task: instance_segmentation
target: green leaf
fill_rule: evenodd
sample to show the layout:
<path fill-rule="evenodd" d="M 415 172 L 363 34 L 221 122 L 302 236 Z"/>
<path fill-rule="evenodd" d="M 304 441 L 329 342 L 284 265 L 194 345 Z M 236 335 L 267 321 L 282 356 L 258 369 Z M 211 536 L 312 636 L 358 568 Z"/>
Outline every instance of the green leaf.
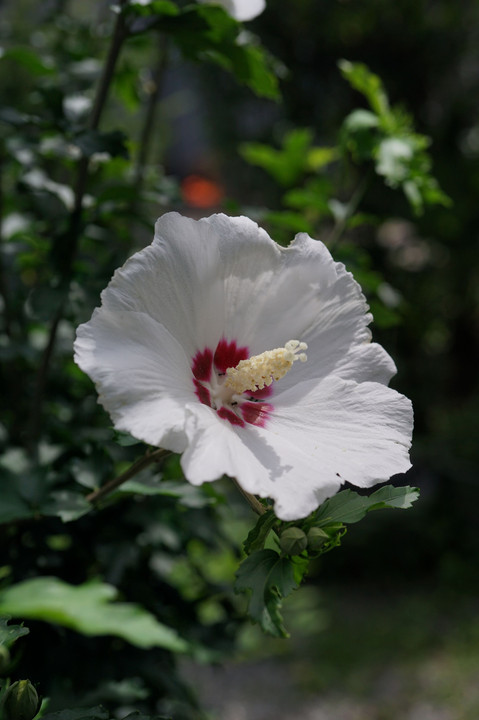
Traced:
<path fill-rule="evenodd" d="M 376 173 L 384 178 L 387 185 L 393 188 L 401 187 L 415 214 L 422 214 L 425 205 L 439 204 L 446 206 L 451 204 L 450 198 L 442 192 L 436 180 L 431 173 L 432 164 L 427 149 L 430 144 L 430 138 L 415 132 L 411 117 L 401 108 L 391 108 L 381 80 L 363 64 L 341 61 L 339 65 L 343 75 L 355 89 L 362 93 L 368 101 L 373 112 L 362 109 L 356 110 L 345 119 L 341 133 L 341 143 L 351 154 L 355 161 L 374 161 Z"/>
<path fill-rule="evenodd" d="M 419 490 L 408 486 L 404 487 L 397 487 L 386 485 L 368 496 L 363 496 L 349 489 L 340 492 L 324 502 L 316 512 L 314 523 L 321 527 L 337 523 L 355 523 L 362 519 L 368 511 L 389 508 L 407 509 L 419 498 Z"/>
<path fill-rule="evenodd" d="M 318 147 L 311 148 L 307 156 L 309 166 L 312 170 L 317 171 L 339 159 L 338 149 L 335 147 Z"/>
<path fill-rule="evenodd" d="M 375 325 L 380 328 L 390 328 L 399 325 L 401 321 L 401 316 L 396 310 L 388 307 L 382 302 L 373 298 L 368 300 L 371 312 L 373 316 Z"/>
<path fill-rule="evenodd" d="M 21 637 L 26 635 L 30 632 L 28 628 L 21 625 L 8 625 L 11 616 L 4 616 L 0 618 L 0 644 L 9 647 L 17 640 Z"/>
<path fill-rule="evenodd" d="M 378 76 L 370 71 L 367 66 L 361 63 L 352 63 L 346 60 L 339 60 L 338 65 L 343 76 L 350 84 L 354 88 L 365 96 L 374 112 L 382 119 L 388 119 L 390 114 L 389 102 L 381 80 Z"/>
<path fill-rule="evenodd" d="M 277 211 L 275 212 L 268 212 L 264 218 L 266 222 L 280 228 L 285 228 L 294 232 L 305 232 L 314 235 L 314 227 L 305 217 L 302 213 L 291 211 Z"/>
<path fill-rule="evenodd" d="M 378 137 L 378 128 L 379 122 L 376 115 L 366 110 L 356 110 L 345 118 L 341 131 L 341 143 L 345 149 L 349 151 L 356 162 L 371 160 L 377 147 Z"/>
<path fill-rule="evenodd" d="M 135 438 L 128 433 L 124 431 L 119 431 L 113 428 L 114 438 L 115 442 L 124 447 L 128 447 L 133 445 L 142 443 L 143 442 Z"/>
<path fill-rule="evenodd" d="M 11 48 L 0 54 L 0 60 L 4 61 L 8 59 L 13 60 L 16 64 L 20 65 L 36 76 L 55 74 L 55 69 L 52 62 L 43 59 L 30 47 L 17 46 Z"/>
<path fill-rule="evenodd" d="M 273 510 L 270 510 L 260 516 L 254 528 L 249 533 L 244 543 L 244 550 L 247 555 L 249 555 L 253 552 L 263 549 L 265 541 L 277 520 Z"/>
<path fill-rule="evenodd" d="M 281 185 L 286 186 L 293 186 L 310 168 L 311 145 L 313 138 L 312 130 L 306 128 L 296 128 L 285 135 L 281 150 L 261 143 L 247 143 L 240 146 L 240 153 L 245 160 L 251 164 L 261 167 Z"/>
<path fill-rule="evenodd" d="M 288 633 L 284 627 L 280 611 L 282 604 L 282 599 L 298 587 L 295 568 L 291 558 L 283 557 L 273 550 L 267 549 L 254 552 L 243 561 L 236 574 L 235 592 L 250 592 L 249 608 L 248 612 L 253 621 L 259 623 L 263 631 L 276 637 L 287 637 Z"/>
<path fill-rule="evenodd" d="M 172 35 L 176 44 L 186 58 L 199 62 L 209 61 L 219 65 L 233 74 L 238 81 L 246 85 L 258 95 L 271 99 L 279 99 L 278 81 L 272 66 L 274 61 L 260 45 L 244 42 L 244 38 L 239 38 L 244 26 L 230 16 L 223 8 L 213 4 L 208 5 L 187 5 L 178 15 L 168 17 L 164 15 L 156 21 L 162 32 Z"/>
<path fill-rule="evenodd" d="M 119 593 L 113 586 L 95 580 L 76 586 L 70 585 L 54 577 L 38 577 L 15 585 L 0 592 L 0 613 L 35 620 L 41 620 L 67 627 L 86 635 L 115 635 L 140 648 L 161 647 L 177 652 L 184 652 L 187 648 L 186 642 L 180 638 L 174 630 L 158 622 L 155 617 L 140 606 L 132 603 L 121 603 L 113 602 Z"/>
<path fill-rule="evenodd" d="M 143 473 L 140 473 L 133 479 L 126 482 L 118 488 L 118 492 L 152 496 L 159 495 L 178 499 L 185 507 L 198 508 L 208 506 L 215 502 L 214 498 L 206 495 L 202 488 L 194 486 L 187 482 L 169 481 L 162 481 L 158 475 L 152 475 L 148 470 Z"/>
<path fill-rule="evenodd" d="M 310 210 L 320 214 L 330 215 L 329 203 L 328 203 L 331 193 L 331 181 L 327 178 L 323 176 L 311 179 L 303 188 L 294 188 L 288 191 L 283 197 L 283 201 L 286 206 L 305 211 Z"/>
<path fill-rule="evenodd" d="M 273 100 L 278 100 L 280 96 L 276 74 L 275 74 L 270 66 L 272 62 L 264 48 L 259 45 L 246 45 L 235 45 L 235 51 L 232 55 L 231 71 L 239 81 L 248 86 L 256 95 Z"/>
<path fill-rule="evenodd" d="M 299 586 L 304 578 L 309 568 L 309 558 L 301 556 L 295 556 L 288 559 L 292 562 L 291 563 L 295 580 L 297 586 Z"/>
<path fill-rule="evenodd" d="M 329 537 L 319 548 L 308 548 L 308 553 L 310 557 L 316 557 L 324 554 L 341 545 L 342 537 L 347 533 L 347 528 L 342 522 L 330 523 L 329 522 L 325 524 L 319 523 L 316 527 L 321 527 Z"/>
<path fill-rule="evenodd" d="M 140 17 L 149 16 L 159 16 L 163 15 L 168 16 L 174 16 L 180 14 L 180 8 L 175 3 L 170 0 L 130 0 L 126 9 L 127 14 L 135 15 Z"/>
<path fill-rule="evenodd" d="M 58 490 L 50 493 L 49 498 L 46 503 L 42 504 L 40 508 L 41 514 L 49 516 L 59 516 L 63 522 L 66 523 L 76 520 L 91 511 L 92 507 L 88 502 L 83 495 L 69 490 Z"/>

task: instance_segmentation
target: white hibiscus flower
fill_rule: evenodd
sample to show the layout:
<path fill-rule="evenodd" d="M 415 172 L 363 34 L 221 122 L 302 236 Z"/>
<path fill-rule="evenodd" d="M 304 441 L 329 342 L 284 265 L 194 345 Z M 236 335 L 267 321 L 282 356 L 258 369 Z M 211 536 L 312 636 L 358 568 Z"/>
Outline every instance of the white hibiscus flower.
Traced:
<path fill-rule="evenodd" d="M 276 516 L 286 521 L 305 517 L 346 481 L 364 489 L 410 468 L 408 453 L 412 429 L 411 401 L 386 386 L 396 367 L 382 346 L 372 342 L 368 325 L 372 318 L 358 284 L 341 263 L 335 263 L 325 245 L 301 232 L 285 250 L 248 218 L 217 215 L 197 221 L 170 212 L 158 220 L 153 244 L 134 255 L 115 273 L 90 321 L 78 327 L 74 360 L 95 381 L 101 403 L 109 413 L 116 427 L 151 445 L 182 453 L 181 463 L 186 478 L 195 485 L 227 475 L 235 478 L 245 492 L 274 500 Z"/>
<path fill-rule="evenodd" d="M 263 12 L 266 6 L 265 0 L 199 0 L 200 3 L 207 4 L 214 4 L 222 6 L 227 12 L 239 22 L 243 22 L 251 20 Z"/>

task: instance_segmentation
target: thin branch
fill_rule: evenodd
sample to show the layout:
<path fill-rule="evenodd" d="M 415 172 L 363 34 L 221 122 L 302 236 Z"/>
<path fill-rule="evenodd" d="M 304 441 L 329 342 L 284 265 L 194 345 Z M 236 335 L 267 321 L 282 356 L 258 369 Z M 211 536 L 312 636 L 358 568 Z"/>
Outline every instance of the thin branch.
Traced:
<path fill-rule="evenodd" d="M 339 241 L 347 226 L 348 221 L 356 211 L 368 188 L 370 183 L 371 175 L 367 174 L 362 180 L 357 187 L 350 199 L 346 207 L 344 215 L 336 224 L 326 241 L 325 240 L 327 247 L 331 249 Z"/>
<path fill-rule="evenodd" d="M 99 489 L 86 496 L 86 500 L 92 504 L 96 504 L 123 484 L 153 463 L 158 462 L 170 454 L 169 450 L 159 449 L 146 455 L 138 460 L 126 471 L 117 477 L 109 481 Z"/>
<path fill-rule="evenodd" d="M 3 259 L 0 254 L 0 294 L 3 300 L 4 320 L 5 331 L 8 336 L 11 337 L 12 314 L 5 270 L 3 266 Z M 3 206 L 3 167 L 4 155 L 3 142 L 0 146 L 0 245 L 2 240 Z"/>
<path fill-rule="evenodd" d="M 47 376 L 55 344 L 58 327 L 63 314 L 74 261 L 77 251 L 81 228 L 83 201 L 86 190 L 89 166 L 89 157 L 82 157 L 77 166 L 77 174 L 74 192 L 74 204 L 70 217 L 66 237 L 68 241 L 66 256 L 64 262 L 62 283 L 65 293 L 65 298 L 60 304 L 51 323 L 48 339 L 38 371 L 34 388 L 27 439 L 27 443 L 30 454 L 34 455 L 36 442 L 38 438 Z M 108 94 L 121 48 L 128 34 L 125 18 L 120 8 L 116 19 L 109 50 L 97 90 L 90 117 L 88 126 L 90 130 L 97 130 Z M 125 0 L 121 0 L 122 7 Z"/>
<path fill-rule="evenodd" d="M 246 500 L 252 509 L 256 514 L 261 515 L 265 513 L 266 509 L 260 501 L 253 495 L 245 491 L 237 481 L 234 477 L 232 479 L 237 488 Z"/>
<path fill-rule="evenodd" d="M 121 7 L 126 3 L 122 1 L 117 16 L 108 53 L 99 83 L 88 123 L 89 130 L 93 131 L 97 130 L 105 105 L 122 45 L 128 36 L 128 31 L 124 15 L 121 11 Z M 70 257 L 66 268 L 68 273 L 71 271 L 71 266 L 76 253 L 78 241 L 83 203 L 88 175 L 89 163 L 89 157 L 82 157 L 78 164 L 76 184 L 75 185 L 74 206 L 71 214 L 69 227 Z"/>
<path fill-rule="evenodd" d="M 160 36 L 158 44 L 159 52 L 156 65 L 152 72 L 151 83 L 151 92 L 149 93 L 143 125 L 140 136 L 138 154 L 136 160 L 134 172 L 134 181 L 138 197 L 143 183 L 144 174 L 151 143 L 151 139 L 155 125 L 155 121 L 158 103 L 160 98 L 163 84 L 163 80 L 168 58 L 167 45 L 167 41 L 164 36 Z"/>

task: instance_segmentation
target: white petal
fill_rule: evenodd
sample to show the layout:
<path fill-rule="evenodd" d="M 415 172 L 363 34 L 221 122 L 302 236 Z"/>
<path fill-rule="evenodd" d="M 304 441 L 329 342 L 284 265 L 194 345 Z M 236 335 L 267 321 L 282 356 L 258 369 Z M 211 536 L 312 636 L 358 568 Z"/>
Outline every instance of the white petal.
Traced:
<path fill-rule="evenodd" d="M 231 4 L 232 6 L 231 14 L 239 21 L 246 21 L 251 20 L 263 12 L 266 6 L 265 0 L 232 0 Z"/>
<path fill-rule="evenodd" d="M 386 383 L 395 371 L 394 363 L 380 346 L 369 347 L 371 335 L 368 325 L 372 319 L 359 285 L 341 263 L 335 263 L 325 245 L 304 234 L 299 234 L 289 248 L 281 248 L 262 230 L 246 217 L 230 218 L 220 214 L 196 223 L 169 213 L 161 218 L 157 227 L 158 235 L 175 246 L 178 254 L 178 238 L 184 234 L 189 236 L 188 248 L 205 247 L 211 261 L 217 257 L 216 277 L 199 284 L 196 327 L 201 327 L 201 335 L 213 348 L 222 335 L 248 347 L 251 355 L 282 346 L 291 338 L 308 342 L 308 363 L 295 365 L 293 369 L 281 382 L 282 389 L 289 387 L 304 379 L 314 377 L 320 379 L 331 373 L 353 377 L 357 365 L 358 380 L 365 378 Z"/>
<path fill-rule="evenodd" d="M 313 379 L 275 397 L 275 409 L 266 428 L 257 428 L 262 440 L 283 455 L 284 464 L 292 470 L 280 480 L 270 494 L 276 501 L 276 512 L 282 519 L 294 519 L 310 512 L 331 493 L 328 487 L 347 481 L 359 487 L 367 488 L 388 479 L 395 474 L 404 472 L 410 468 L 409 451 L 413 420 L 411 403 L 407 398 L 379 383 L 364 382 L 360 384 L 331 376 L 317 384 Z M 309 459 L 313 472 L 303 476 L 296 470 L 303 455 Z M 311 502 L 313 489 L 315 493 L 315 502 Z"/>
<path fill-rule="evenodd" d="M 178 452 L 183 451 L 186 443 L 184 431 L 184 405 L 194 399 L 189 361 L 180 345 L 163 326 L 144 313 L 112 311 L 101 308 L 96 310 L 89 322 L 79 326 L 75 343 L 75 361 L 95 382 L 99 395 L 99 401 L 109 413 L 116 428 L 128 432 L 137 438 L 155 446 L 159 446 Z"/>
<path fill-rule="evenodd" d="M 188 438 L 188 446 L 181 459 L 181 465 L 187 479 L 192 483 L 197 485 L 217 479 L 223 475 L 228 475 L 235 478 L 246 492 L 264 497 L 270 497 L 276 483 L 281 482 L 285 472 L 291 469 L 285 466 L 282 456 L 259 436 L 254 427 L 248 426 L 242 428 L 234 427 L 226 420 L 221 420 L 212 409 L 203 405 L 193 404 L 187 407 L 187 419 L 185 428 Z M 304 469 L 304 465 L 299 468 L 299 473 Z M 335 488 L 340 485 L 337 481 Z"/>
<path fill-rule="evenodd" d="M 181 459 L 181 464 L 186 478 L 192 483 L 197 485 L 217 479 L 225 474 L 238 479 L 243 478 L 242 486 L 248 492 L 254 493 L 259 492 L 261 485 L 261 478 L 270 472 L 258 460 L 254 454 L 243 442 L 238 434 L 229 422 L 218 417 L 215 411 L 205 405 L 197 404 L 192 404 L 187 407 L 187 416 L 185 428 L 188 439 L 188 446 Z"/>
<path fill-rule="evenodd" d="M 156 297 L 154 309 L 149 302 L 149 312 L 156 312 L 160 321 L 175 335 L 178 326 L 186 327 L 185 339 L 179 338 L 185 348 L 191 337 L 195 338 L 194 347 L 188 348 L 191 354 L 207 345 L 214 349 L 222 336 L 247 346 L 252 354 L 283 346 L 288 340 L 296 338 L 310 343 L 312 361 L 303 366 L 301 376 L 298 367 L 290 382 L 294 384 L 303 377 L 324 377 L 334 368 L 344 362 L 351 347 L 369 344 L 371 335 L 367 326 L 371 319 L 360 288 L 341 263 L 335 263 L 325 246 L 302 233 L 288 249 L 281 248 L 255 223 L 244 217 L 231 218 L 220 214 L 196 221 L 169 212 L 157 222 L 155 248 L 157 269 L 153 279 L 144 290 Z M 171 318 L 166 316 L 172 303 L 174 310 Z M 184 296 L 191 293 L 194 298 L 192 302 Z M 161 285 L 157 280 L 161 270 Z"/>
<path fill-rule="evenodd" d="M 229 321 L 239 313 L 248 313 L 251 291 L 262 275 L 272 276 L 274 272 L 274 260 L 280 256 L 279 248 L 257 224 L 245 217 L 230 218 L 220 214 L 197 221 L 168 212 L 157 221 L 154 243 L 133 256 L 118 270 L 102 295 L 102 305 L 112 310 L 133 310 L 147 313 L 163 325 L 181 343 L 189 357 L 207 346 L 214 350 L 220 339 L 227 333 L 227 339 L 236 339 L 237 327 Z"/>
<path fill-rule="evenodd" d="M 370 487 L 408 469 L 410 465 L 408 453 L 412 428 L 412 409 L 408 399 L 378 383 L 357 383 L 331 377 L 318 384 L 312 381 L 281 395 L 281 404 L 275 407 L 266 428 L 247 426 L 243 428 L 232 427 L 228 422 L 219 420 L 212 409 L 198 405 L 189 407 L 186 428 L 188 447 L 182 458 L 182 466 L 187 479 L 195 484 L 213 480 L 225 474 L 235 477 L 246 492 L 274 499 L 276 516 L 287 521 L 305 517 L 339 489 L 345 480 L 359 487 Z"/>
<path fill-rule="evenodd" d="M 301 233 L 288 249 L 281 248 L 255 223 L 244 217 L 231 218 L 220 214 L 196 221 L 171 212 L 161 217 L 157 223 L 154 243 L 132 257 L 117 272 L 102 296 L 103 306 L 113 310 L 132 310 L 145 312 L 162 324 L 181 344 L 190 358 L 207 346 L 214 350 L 222 336 L 247 346 L 253 355 L 282 345 L 295 338 L 308 342 L 308 363 L 296 366 L 280 383 L 283 389 L 311 377 L 321 378 L 332 372 L 354 378 L 355 365 L 360 379 L 367 368 L 368 379 L 384 382 L 394 373 L 394 365 L 382 349 L 369 350 L 370 333 L 367 326 L 371 319 L 359 286 L 341 264 L 335 263 L 323 244 Z"/>
<path fill-rule="evenodd" d="M 304 364 L 296 363 L 293 369 L 281 382 L 281 387 L 286 388 L 312 377 L 320 379 L 333 372 L 340 374 L 339 367 L 345 367 L 348 377 L 353 375 L 356 361 L 363 366 L 362 351 L 367 354 L 368 360 L 378 359 L 380 367 L 376 378 L 374 362 L 369 369 L 371 379 L 381 381 L 384 376 L 384 350 L 379 351 L 377 357 L 367 349 L 371 336 L 368 326 L 372 318 L 368 311 L 368 307 L 359 285 L 341 263 L 336 263 L 324 245 L 305 234 L 299 234 L 289 248 L 283 251 L 282 267 L 276 271 L 276 279 L 267 290 L 267 296 L 257 313 L 257 332 L 266 349 L 281 346 L 291 337 L 308 343 L 308 361 Z M 389 360 L 389 372 L 393 373 L 394 364 Z"/>
<path fill-rule="evenodd" d="M 198 0 L 204 4 L 213 4 L 220 5 L 238 21 L 242 22 L 250 20 L 262 13 L 266 6 L 265 0 Z"/>
<path fill-rule="evenodd" d="M 334 369 L 334 374 L 344 379 L 350 379 L 359 382 L 372 381 L 387 385 L 392 377 L 396 374 L 397 370 L 394 361 L 380 344 L 370 342 L 351 346 L 346 354 L 336 362 Z M 314 362 L 314 354 L 310 356 Z M 278 385 L 278 391 L 282 390 Z"/>
<path fill-rule="evenodd" d="M 217 248 L 210 243 L 201 244 L 196 232 L 192 235 L 189 231 L 192 221 L 178 216 L 178 221 L 165 238 L 161 242 L 155 239 L 154 243 L 131 257 L 114 275 L 111 282 L 102 294 L 102 306 L 112 311 L 133 311 L 145 313 L 165 327 L 181 344 L 190 357 L 194 355 L 200 342 L 202 350 L 209 337 L 202 337 L 204 321 L 198 328 L 198 310 L 205 317 L 210 316 L 212 327 L 221 319 L 221 306 L 217 310 L 216 303 L 208 303 L 209 298 L 215 299 L 216 273 L 218 258 Z"/>

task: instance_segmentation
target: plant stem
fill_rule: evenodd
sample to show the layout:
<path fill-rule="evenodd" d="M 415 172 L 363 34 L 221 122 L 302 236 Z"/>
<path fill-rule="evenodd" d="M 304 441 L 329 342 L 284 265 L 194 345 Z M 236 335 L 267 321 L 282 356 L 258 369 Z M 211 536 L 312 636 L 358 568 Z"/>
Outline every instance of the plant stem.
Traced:
<path fill-rule="evenodd" d="M 253 495 L 245 491 L 237 481 L 234 477 L 232 479 L 237 488 L 246 500 L 252 509 L 256 514 L 261 515 L 265 513 L 266 509 L 258 499 Z"/>
<path fill-rule="evenodd" d="M 346 207 L 344 216 L 337 222 L 329 236 L 325 242 L 328 248 L 330 249 L 334 247 L 340 239 L 346 228 L 348 222 L 351 217 L 356 211 L 370 183 L 370 174 L 367 174 L 358 185 L 350 199 Z"/>
<path fill-rule="evenodd" d="M 86 496 L 86 500 L 93 504 L 97 503 L 124 483 L 146 468 L 153 463 L 158 462 L 171 453 L 169 450 L 159 449 L 146 455 L 138 460 L 126 471 L 117 477 L 109 481 L 99 489 Z"/>
<path fill-rule="evenodd" d="M 39 433 L 47 375 L 55 344 L 58 327 L 64 311 L 67 292 L 70 284 L 74 260 L 77 252 L 81 228 L 83 201 L 86 189 L 89 165 L 89 157 L 83 157 L 78 161 L 74 195 L 74 203 L 70 216 L 66 236 L 68 244 L 63 267 L 63 275 L 61 284 L 65 294 L 51 322 L 48 339 L 37 374 L 33 394 L 27 438 L 27 446 L 31 455 L 35 455 L 35 448 Z M 128 31 L 122 10 L 125 0 L 120 0 L 120 9 L 117 15 L 109 50 L 97 90 L 88 125 L 89 130 L 97 130 L 108 94 L 121 48 L 128 35 Z"/>
<path fill-rule="evenodd" d="M 4 308 L 4 325 L 6 334 L 10 337 L 11 333 L 12 315 L 8 290 L 6 275 L 3 265 L 3 258 L 0 254 L 0 294 L 3 300 Z M 0 146 L 0 245 L 2 241 L 3 204 L 3 162 L 5 157 L 3 143 Z"/>
<path fill-rule="evenodd" d="M 140 135 L 138 151 L 134 173 L 134 182 L 136 190 L 136 196 L 139 197 L 143 183 L 145 168 L 147 162 L 156 115 L 157 107 L 161 94 L 164 74 L 167 63 L 167 39 L 160 35 L 158 44 L 159 52 L 156 65 L 152 71 L 151 84 L 151 91 L 148 97 L 142 130 Z"/>

